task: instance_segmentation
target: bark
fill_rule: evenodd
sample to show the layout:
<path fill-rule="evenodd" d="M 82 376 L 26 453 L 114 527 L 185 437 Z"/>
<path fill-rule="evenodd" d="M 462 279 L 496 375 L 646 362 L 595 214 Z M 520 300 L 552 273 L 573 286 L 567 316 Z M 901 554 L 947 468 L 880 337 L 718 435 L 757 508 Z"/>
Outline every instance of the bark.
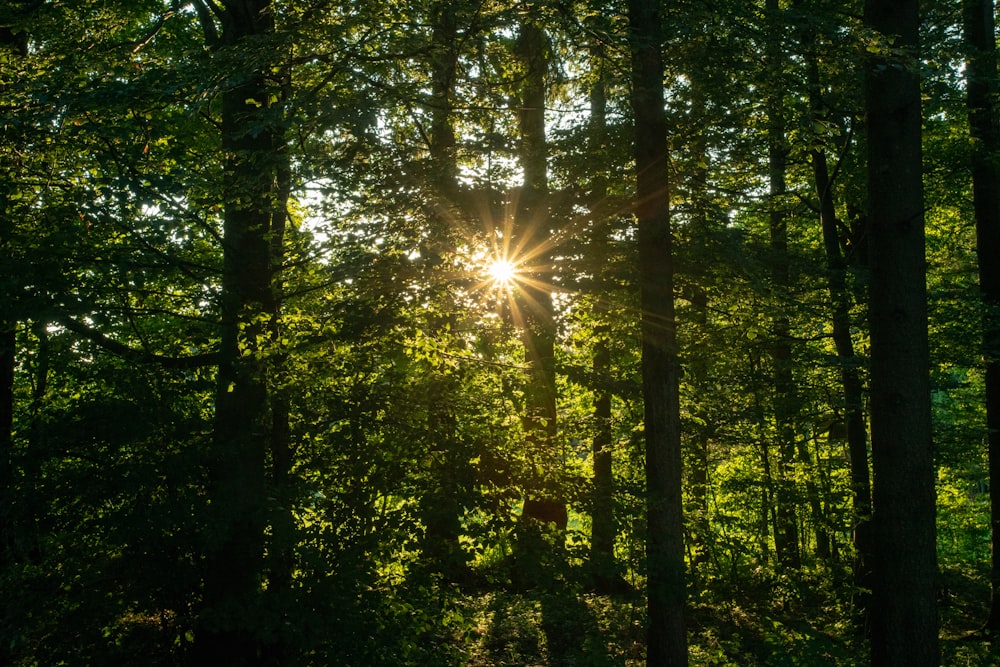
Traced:
<path fill-rule="evenodd" d="M 0 501 L 5 509 L 0 512 L 0 573 L 10 561 L 15 542 L 14 533 L 13 512 L 5 508 L 12 508 L 14 504 L 11 494 L 14 481 L 13 459 L 14 437 L 14 378 L 17 365 L 17 320 L 14 316 L 14 292 L 8 292 L 7 281 L 3 281 L 3 292 L 0 292 L 0 365 Z M 0 184 L 0 257 L 9 257 L 11 238 L 14 232 L 14 222 L 9 216 L 10 207 L 8 198 L 13 194 L 12 176 L 16 165 L 11 165 Z M 0 26 L 0 59 L 24 58 L 27 54 L 27 33 L 17 31 L 7 26 Z"/>
<path fill-rule="evenodd" d="M 711 424 L 712 416 L 706 409 L 699 414 L 700 419 L 704 424 L 693 428 L 690 441 L 693 448 L 692 466 L 689 475 L 690 492 L 692 499 L 691 505 L 695 516 L 691 517 L 692 527 L 691 562 L 696 574 L 698 566 L 708 561 L 710 556 L 711 530 L 709 519 L 709 448 L 714 428 Z M 698 396 L 706 398 L 710 390 L 706 375 L 708 364 L 703 360 L 707 352 L 705 343 L 700 342 L 692 346 L 692 383 Z M 708 329 L 708 296 L 702 288 L 696 287 L 691 299 L 691 303 L 694 310 L 694 322 L 705 336 Z"/>
<path fill-rule="evenodd" d="M 433 20 L 431 54 L 431 113 L 430 156 L 433 164 L 432 179 L 446 198 L 453 198 L 458 194 L 456 140 L 452 116 L 453 98 L 458 66 L 458 37 L 457 8 L 453 2 L 439 2 L 433 7 Z"/>
<path fill-rule="evenodd" d="M 279 165 L 283 156 L 282 129 L 274 122 L 268 68 L 262 67 L 234 76 L 235 82 L 222 96 L 222 147 L 224 154 L 223 268 L 221 306 L 221 336 L 211 466 L 210 510 L 205 559 L 203 605 L 193 651 L 199 664 L 260 665 L 262 645 L 258 611 L 264 574 L 264 531 L 268 521 L 266 454 L 273 441 L 266 371 L 260 348 L 267 337 L 266 324 L 278 308 L 272 288 L 273 273 L 271 236 Z M 244 0 L 227 4 L 221 15 L 220 49 L 244 48 L 248 39 L 273 35 L 274 21 L 269 0 Z"/>
<path fill-rule="evenodd" d="M 1000 267 L 996 260 L 1000 253 L 1000 128 L 997 99 L 1000 89 L 997 70 L 994 6 L 992 0 L 964 0 L 963 5 L 963 27 L 967 53 L 967 102 L 972 148 L 973 199 L 976 224 L 980 290 L 983 303 L 983 349 L 985 365 L 985 397 L 990 485 L 992 559 L 991 564 L 991 603 L 985 629 L 994 633 L 1000 630 Z"/>
<path fill-rule="evenodd" d="M 523 77 L 520 94 L 519 127 L 521 141 L 520 160 L 524 176 L 517 202 L 514 247 L 519 259 L 527 263 L 520 269 L 525 276 L 515 291 L 516 310 L 521 319 L 521 332 L 529 374 L 526 400 L 525 431 L 528 438 L 528 460 L 534 468 L 522 514 L 524 518 L 553 523 L 564 529 L 567 522 L 565 502 L 551 486 L 551 475 L 560 462 L 555 447 L 557 428 L 554 344 L 555 326 L 551 293 L 552 269 L 548 207 L 547 154 L 544 113 L 548 47 L 545 33 L 526 10 L 517 41 L 517 49 Z"/>
<path fill-rule="evenodd" d="M 758 428 L 762 478 L 760 486 L 760 503 L 758 543 L 762 563 L 766 565 L 770 559 L 770 539 L 771 526 L 777 526 L 776 506 L 773 501 L 775 494 L 774 476 L 772 471 L 770 445 L 765 435 L 767 428 L 765 410 L 760 388 L 756 383 L 753 388 L 753 401 L 755 418 Z M 751 377 L 763 377 L 762 362 L 755 352 L 750 361 Z"/>
<path fill-rule="evenodd" d="M 472 475 L 468 462 L 470 456 L 459 438 L 459 419 L 452 400 L 460 390 L 461 378 L 455 373 L 434 377 L 428 402 L 428 429 L 431 451 L 430 487 L 421 499 L 424 530 L 422 549 L 427 568 L 452 579 L 458 578 L 467 563 L 460 544 L 461 520 L 463 509 L 463 496 L 467 491 L 467 481 Z M 458 6 L 449 2 L 438 2 L 431 9 L 432 28 L 429 64 L 431 69 L 430 124 L 429 142 L 431 206 L 427 212 L 430 225 L 428 244 L 428 265 L 435 268 L 443 262 L 442 255 L 453 253 L 452 228 L 459 192 L 453 109 L 458 61 Z M 453 312 L 445 312 L 430 323 L 433 328 L 450 329 L 458 322 Z"/>
<path fill-rule="evenodd" d="M 694 395 L 691 409 L 697 417 L 697 425 L 693 427 L 687 439 L 690 455 L 689 485 L 691 497 L 691 543 L 687 546 L 691 554 L 692 573 L 697 574 L 699 565 L 709 561 L 712 533 L 709 520 L 709 447 L 715 436 L 715 416 L 711 413 L 709 396 L 714 392 L 711 381 L 711 355 L 709 348 L 708 292 L 697 282 L 691 286 L 690 300 L 693 311 L 694 334 L 688 365 L 689 381 Z M 706 109 L 706 89 L 698 71 L 691 74 L 691 118 L 701 129 L 694 138 L 691 148 L 693 166 L 690 182 L 690 200 L 693 234 L 701 240 L 710 237 L 709 217 L 710 195 L 708 189 L 708 165 L 710 159 L 705 119 Z M 706 42 L 698 45 L 699 58 L 707 58 L 709 46 Z M 706 279 L 707 275 L 694 275 L 694 280 Z M 703 248 L 698 248 L 695 253 L 708 252 Z"/>
<path fill-rule="evenodd" d="M 774 410 L 779 469 L 775 498 L 776 503 L 775 550 L 778 563 L 796 569 L 801 565 L 795 487 L 795 423 L 797 398 L 794 380 L 789 317 L 780 312 L 772 320 L 773 341 L 770 349 L 774 390 Z M 788 254 L 786 197 L 787 145 L 783 97 L 785 88 L 782 74 L 785 60 L 781 44 L 781 35 L 786 26 L 782 23 L 778 0 L 766 0 L 769 38 L 767 56 L 771 79 L 767 98 L 768 131 L 770 264 L 772 285 L 779 310 L 789 305 L 790 273 Z"/>
<path fill-rule="evenodd" d="M 850 328 L 851 294 L 847 286 L 848 262 L 842 251 L 833 185 L 829 172 L 827 154 L 823 147 L 815 146 L 810 153 L 815 188 L 819 203 L 820 224 L 827 267 L 826 276 L 831 305 L 832 335 L 837 354 L 842 390 L 852 493 L 852 535 L 854 550 L 853 576 L 856 592 L 854 604 L 860 630 L 865 626 L 871 586 L 869 524 L 871 517 L 871 492 L 867 440 L 867 429 L 863 407 L 863 388 L 860 373 L 860 361 L 855 354 Z M 824 120 L 820 75 L 816 53 L 807 53 L 807 74 L 810 112 L 814 121 Z M 807 45 L 811 45 L 811 35 L 805 35 Z"/>
<path fill-rule="evenodd" d="M 632 104 L 635 125 L 636 197 L 635 213 L 638 227 L 641 333 L 647 508 L 647 664 L 655 667 L 687 665 L 685 606 L 686 597 L 683 526 L 679 390 L 679 376 L 674 309 L 674 275 L 669 204 L 668 157 L 664 104 L 661 18 L 657 0 L 629 0 L 629 37 L 631 54 Z"/>
<path fill-rule="evenodd" d="M 0 511 L 0 573 L 13 561 L 16 542 L 16 525 L 14 508 L 19 507 L 21 503 L 16 503 L 14 491 L 15 477 L 13 464 L 14 396 L 16 361 L 16 321 L 8 315 L 2 315 L 0 319 L 0 500 L 4 508 Z M 0 253 L 5 250 L 3 241 L 0 239 Z M 8 297 L 2 300 L 9 304 L 13 300 Z M 3 654 L 4 648 L 0 648 L 0 658 Z M 0 199 L 0 207 L 4 203 Z"/>
<path fill-rule="evenodd" d="M 609 257 L 608 221 L 603 208 L 608 192 L 606 179 L 600 175 L 595 180 L 590 196 L 593 219 L 593 251 L 595 274 L 593 315 L 596 320 L 592 358 L 595 391 L 594 412 L 595 431 L 592 443 L 593 489 L 591 548 L 591 561 L 595 574 L 595 582 L 597 591 L 607 593 L 614 589 L 614 545 L 616 533 L 614 511 L 614 489 L 611 422 L 612 414 L 610 331 L 606 293 L 609 287 L 604 271 Z M 607 140 L 607 78 L 604 47 L 600 40 L 594 40 L 590 46 L 592 67 L 596 68 L 596 79 L 590 95 L 590 149 L 593 154 L 600 154 Z"/>
<path fill-rule="evenodd" d="M 12 466 L 13 452 L 13 424 L 16 335 L 13 323 L 4 322 L 0 335 L 0 498 L 4 499 L 4 508 L 11 508 L 9 496 L 14 478 Z M 0 515 L 0 572 L 9 563 L 14 541 L 10 512 L 6 509 Z"/>
<path fill-rule="evenodd" d="M 871 271 L 870 304 L 871 370 L 871 427 L 873 470 L 873 589 L 871 623 L 871 664 L 918 667 L 939 664 L 938 627 L 935 590 L 936 558 L 934 464 L 932 455 L 921 149 L 921 119 L 918 44 L 919 13 L 917 0 L 868 0 L 865 9 L 865 24 L 892 45 L 889 54 L 870 56 L 866 78 Z"/>
<path fill-rule="evenodd" d="M 14 464 L 14 432 L 15 383 L 17 363 L 17 341 L 16 290 L 9 289 L 9 280 L 3 280 L 0 295 L 0 505 L 0 575 L 5 574 L 8 566 L 19 559 L 19 514 L 30 506 L 15 493 L 16 479 Z M 13 178 L 18 164 L 5 155 L 5 166 L 0 183 L 0 257 L 9 257 L 12 237 L 14 233 L 14 221 L 10 216 L 11 208 L 9 198 L 14 192 Z M 0 28 L 0 59 L 27 57 L 27 33 L 4 26 Z M 11 650 L 10 643 L 4 640 L 0 645 L 0 664 L 7 664 Z M 5 607 L 0 614 L 6 616 L 9 610 Z M 13 137 L 5 135 L 5 141 L 14 141 Z M 1 95 L 5 86 L 0 86 Z"/>
<path fill-rule="evenodd" d="M 291 406 L 288 394 L 289 375 L 286 354 L 281 349 L 284 283 L 282 271 L 285 257 L 285 240 L 288 218 L 288 204 L 291 193 L 291 167 L 281 131 L 273 133 L 274 193 L 269 232 L 272 306 L 268 321 L 269 337 L 273 350 L 269 354 L 265 374 L 270 380 L 268 390 L 270 414 L 269 446 L 271 467 L 270 518 L 271 534 L 267 549 L 269 558 L 267 592 L 271 609 L 279 610 L 280 626 L 269 634 L 271 640 L 264 644 L 262 654 L 264 665 L 288 665 L 294 650 L 285 630 L 288 625 L 288 610 L 284 600 L 289 598 L 295 565 L 296 524 L 293 512 L 294 496 L 291 473 L 294 458 L 290 419 Z M 286 68 L 282 75 L 280 100 L 287 100 L 291 88 L 290 71 Z"/>

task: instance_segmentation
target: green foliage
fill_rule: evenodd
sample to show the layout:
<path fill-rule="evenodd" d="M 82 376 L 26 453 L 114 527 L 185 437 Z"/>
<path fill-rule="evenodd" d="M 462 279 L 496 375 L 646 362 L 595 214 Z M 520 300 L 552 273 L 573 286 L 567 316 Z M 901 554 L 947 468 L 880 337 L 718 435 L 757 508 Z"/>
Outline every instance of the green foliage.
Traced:
<path fill-rule="evenodd" d="M 233 210 L 254 184 L 230 182 L 235 156 L 223 150 L 223 96 L 261 70 L 270 94 L 254 100 L 239 132 L 252 139 L 280 127 L 285 140 L 255 155 L 261 174 L 288 160 L 288 202 L 275 187 L 263 200 L 288 221 L 264 277 L 278 305 L 249 304 L 240 353 L 260 375 L 268 406 L 256 419 L 268 444 L 264 468 L 252 602 L 238 614 L 271 662 L 290 665 L 636 665 L 644 663 L 646 502 L 629 92 L 625 8 L 618 3 L 540 3 L 533 14 L 548 36 L 547 156 L 554 300 L 558 435 L 538 446 L 525 419 L 533 380 L 512 288 L 488 283 L 483 258 L 508 245 L 520 187 L 517 95 L 522 83 L 513 39 L 523 6 L 507 2 L 274 3 L 275 33 L 220 46 L 198 14 L 217 2 L 14 2 L 0 11 L 0 325 L 15 333 L 12 427 L 0 446 L 0 664 L 189 664 L 200 637 L 209 546 L 226 538 L 217 510 L 216 400 L 223 300 L 232 288 L 223 274 Z M 846 17 L 842 4 L 805 0 L 782 8 L 781 66 L 768 65 L 768 20 L 759 4 L 674 2 L 665 8 L 671 202 L 676 255 L 692 665 L 857 665 L 866 662 L 866 644 L 853 630 L 854 513 L 841 370 L 849 363 L 866 383 L 867 345 L 864 170 L 858 53 L 886 46 Z M 947 664 L 992 664 L 988 644 L 962 640 L 985 619 L 989 592 L 989 514 L 980 307 L 956 18 L 933 2 L 925 26 L 925 182 L 943 632 Z M 811 158 L 822 149 L 832 170 L 854 359 L 839 358 Z M 614 558 L 598 593 L 590 549 L 595 433 L 609 426 L 613 476 Z M 768 200 L 766 89 L 781 89 L 787 130 L 787 195 Z M 781 428 L 772 350 L 787 342 L 794 381 L 793 460 L 780 465 Z M 567 531 L 522 521 L 522 502 L 538 491 L 567 501 Z M 799 531 L 802 569 L 782 568 L 775 560 L 775 516 L 788 509 Z M 442 117 L 454 136 L 455 183 L 444 182 L 437 134 Z M 771 243 L 770 205 L 786 214 L 787 252 Z M 818 61 L 821 113 L 810 107 L 806 56 Z M 442 53 L 455 58 L 449 93 L 435 88 Z M 605 123 L 598 129 L 589 104 L 603 81 Z M 779 259 L 789 265 L 788 285 L 776 287 L 772 268 Z M 443 9 L 453 12 L 454 40 L 441 42 Z M 601 395 L 612 397 L 608 424 L 594 412 Z M 281 429 L 286 410 L 288 449 L 270 445 Z M 27 54 L 12 48 L 25 30 Z"/>

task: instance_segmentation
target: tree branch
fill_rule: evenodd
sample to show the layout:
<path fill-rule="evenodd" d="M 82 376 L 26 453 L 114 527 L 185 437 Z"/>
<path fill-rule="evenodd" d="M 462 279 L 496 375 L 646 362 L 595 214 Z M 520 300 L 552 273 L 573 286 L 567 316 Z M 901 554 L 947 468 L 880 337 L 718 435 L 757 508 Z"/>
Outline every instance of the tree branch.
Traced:
<path fill-rule="evenodd" d="M 114 340 L 102 333 L 78 321 L 67 315 L 57 317 L 56 321 L 67 329 L 98 345 L 102 348 L 126 360 L 143 363 L 152 363 L 160 365 L 166 368 L 181 369 L 188 369 L 214 365 L 218 363 L 219 356 L 217 352 L 213 352 L 185 357 L 169 357 L 134 348 Z"/>

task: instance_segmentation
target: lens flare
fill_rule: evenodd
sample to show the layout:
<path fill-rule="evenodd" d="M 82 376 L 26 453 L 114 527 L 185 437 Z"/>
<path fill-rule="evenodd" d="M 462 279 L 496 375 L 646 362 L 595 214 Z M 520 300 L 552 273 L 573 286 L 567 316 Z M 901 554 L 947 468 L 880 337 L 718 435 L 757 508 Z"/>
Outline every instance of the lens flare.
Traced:
<path fill-rule="evenodd" d="M 488 265 L 487 271 L 493 283 L 498 286 L 508 286 L 513 283 L 517 275 L 517 270 L 513 263 L 507 260 L 501 259 L 496 259 Z"/>

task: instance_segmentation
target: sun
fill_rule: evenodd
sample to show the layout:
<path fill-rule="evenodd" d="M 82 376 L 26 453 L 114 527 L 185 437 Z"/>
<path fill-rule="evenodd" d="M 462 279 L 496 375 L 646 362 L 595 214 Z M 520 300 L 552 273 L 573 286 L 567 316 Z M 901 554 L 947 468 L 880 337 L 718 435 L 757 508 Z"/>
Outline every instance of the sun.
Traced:
<path fill-rule="evenodd" d="M 498 258 L 491 262 L 487 267 L 487 273 L 494 284 L 498 286 L 509 286 L 514 282 L 518 274 L 517 269 L 513 263 L 507 260 Z"/>

